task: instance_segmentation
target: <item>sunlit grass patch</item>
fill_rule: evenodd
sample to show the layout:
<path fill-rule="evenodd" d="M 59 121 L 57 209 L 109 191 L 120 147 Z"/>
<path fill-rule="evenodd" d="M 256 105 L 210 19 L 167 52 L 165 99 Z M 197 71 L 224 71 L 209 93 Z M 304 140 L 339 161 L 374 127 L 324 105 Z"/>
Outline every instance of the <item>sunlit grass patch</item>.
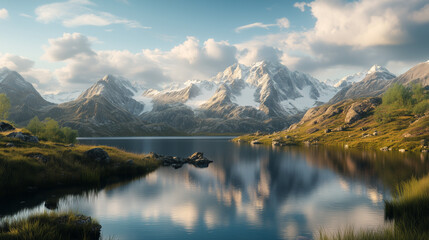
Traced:
<path fill-rule="evenodd" d="M 28 239 L 37 240 L 56 239 L 60 240 L 77 239 L 84 239 L 91 240 L 100 238 L 100 231 L 101 227 L 99 223 L 89 217 L 69 212 L 70 213 L 45 213 L 32 215 L 26 218 L 16 218 L 8 219 L 0 223 L 0 239 L 9 240 Z"/>

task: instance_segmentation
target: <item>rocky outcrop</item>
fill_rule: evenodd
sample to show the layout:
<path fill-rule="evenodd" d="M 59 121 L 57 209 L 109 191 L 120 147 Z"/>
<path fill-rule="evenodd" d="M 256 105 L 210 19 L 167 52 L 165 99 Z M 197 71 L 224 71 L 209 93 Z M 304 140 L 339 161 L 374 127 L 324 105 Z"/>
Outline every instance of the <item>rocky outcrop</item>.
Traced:
<path fill-rule="evenodd" d="M 40 153 L 31 153 L 27 155 L 29 157 L 42 162 L 45 163 L 47 163 L 49 161 L 48 157 L 47 157 L 44 155 Z"/>
<path fill-rule="evenodd" d="M 195 153 L 186 158 L 175 157 L 171 156 L 165 156 L 154 153 L 151 153 L 151 156 L 159 161 L 161 161 L 163 166 L 171 166 L 176 169 L 180 168 L 185 164 L 191 164 L 198 168 L 207 168 L 212 161 L 206 158 L 203 153 L 199 152 L 195 152 Z"/>
<path fill-rule="evenodd" d="M 86 158 L 91 161 L 102 164 L 108 164 L 110 161 L 110 157 L 106 151 L 104 149 L 100 148 L 94 148 L 90 150 L 89 150 L 84 153 L 85 158 Z"/>
<path fill-rule="evenodd" d="M 343 107 L 341 103 L 337 103 L 339 104 L 329 105 L 324 105 L 317 107 L 312 108 L 307 111 L 301 120 L 297 123 L 290 126 L 288 130 L 293 130 L 306 123 L 307 122 L 311 122 L 312 125 L 315 125 L 327 119 L 342 113 L 343 111 Z"/>
<path fill-rule="evenodd" d="M 14 130 L 16 129 L 10 124 L 5 122 L 0 122 L 0 132 L 4 132 Z"/>
<path fill-rule="evenodd" d="M 37 143 L 39 142 L 38 138 L 35 136 L 34 136 L 20 132 L 13 132 L 9 134 L 8 133 L 7 137 L 12 138 L 17 138 L 21 140 L 26 142 Z"/>
<path fill-rule="evenodd" d="M 381 99 L 379 98 L 372 98 L 353 103 L 349 108 L 346 114 L 345 119 L 345 123 L 350 124 L 354 123 L 355 122 L 365 116 L 368 112 L 372 110 L 377 106 L 381 104 Z"/>

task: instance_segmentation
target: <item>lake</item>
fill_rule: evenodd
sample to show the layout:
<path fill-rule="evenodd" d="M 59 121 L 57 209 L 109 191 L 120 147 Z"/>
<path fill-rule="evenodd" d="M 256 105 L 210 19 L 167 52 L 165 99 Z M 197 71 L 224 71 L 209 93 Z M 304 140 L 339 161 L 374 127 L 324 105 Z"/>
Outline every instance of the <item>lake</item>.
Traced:
<path fill-rule="evenodd" d="M 78 140 L 82 144 L 114 146 L 129 151 L 139 153 L 155 152 L 159 154 L 186 157 L 197 151 L 203 152 L 206 157 L 214 161 L 208 168 L 196 168 L 191 165 L 185 165 L 181 168 L 162 167 L 146 176 L 124 183 L 110 185 L 101 189 L 56 191 L 36 195 L 22 199 L 3 199 L 0 209 L 1 218 L 25 216 L 30 213 L 48 211 L 44 206 L 44 200 L 55 197 L 59 199 L 58 211 L 71 210 L 95 217 L 101 223 L 103 236 L 118 239 L 304 239 L 311 239 L 321 228 L 330 233 L 349 226 L 356 228 L 374 228 L 387 224 L 384 219 L 384 200 L 390 199 L 392 190 L 398 182 L 411 177 L 423 175 L 429 171 L 428 156 L 419 154 L 347 150 L 332 147 L 314 146 L 276 147 L 235 143 L 230 141 L 230 137 L 132 137 L 130 138 L 82 138 Z"/>

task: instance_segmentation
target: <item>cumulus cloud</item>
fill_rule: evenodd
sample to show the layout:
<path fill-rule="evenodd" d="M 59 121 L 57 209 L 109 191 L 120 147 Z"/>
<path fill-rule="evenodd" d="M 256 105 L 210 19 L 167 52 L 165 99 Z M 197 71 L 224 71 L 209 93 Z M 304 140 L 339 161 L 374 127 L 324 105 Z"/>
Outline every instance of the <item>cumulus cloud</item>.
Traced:
<path fill-rule="evenodd" d="M 9 15 L 8 10 L 4 8 L 1 8 L 0 11 L 0 19 L 7 19 Z"/>
<path fill-rule="evenodd" d="M 143 26 L 137 21 L 119 17 L 107 12 L 97 11 L 91 8 L 96 6 L 94 3 L 88 0 L 71 0 L 64 2 L 58 2 L 47 4 L 35 8 L 36 20 L 43 23 L 47 23 L 59 21 L 66 27 L 91 26 L 108 26 L 114 24 L 122 24 L 130 28 L 139 28 L 148 29 L 151 27 Z"/>
<path fill-rule="evenodd" d="M 167 51 L 144 49 L 136 54 L 126 50 L 120 51 L 105 50 L 103 51 L 95 51 L 91 49 L 88 37 L 78 33 L 69 34 L 65 33 L 62 37 L 48 40 L 50 45 L 45 47 L 45 51 L 44 58 L 56 61 L 63 61 L 66 65 L 54 71 L 53 74 L 59 81 L 63 87 L 69 89 L 86 87 L 94 82 L 98 79 L 107 74 L 114 74 L 123 76 L 131 80 L 139 82 L 149 88 L 159 88 L 164 85 L 167 85 L 173 82 L 184 82 L 190 79 L 205 79 L 210 77 L 237 61 L 236 56 L 237 48 L 224 41 L 216 41 L 213 39 L 209 39 L 202 43 L 196 38 L 191 36 L 182 43 Z"/>
<path fill-rule="evenodd" d="M 34 66 L 34 61 L 31 60 L 27 58 L 7 53 L 5 54 L 0 54 L 0 66 L 5 67 L 6 67 L 11 70 L 19 72 L 25 72 L 27 71 Z"/>
<path fill-rule="evenodd" d="M 307 3 L 305 2 L 296 2 L 294 5 L 294 7 L 298 8 L 299 10 L 303 12 L 305 11 L 305 7 L 307 6 L 311 6 Z"/>
<path fill-rule="evenodd" d="M 363 70 L 374 64 L 380 64 L 392 67 L 391 71 L 397 74 L 402 73 L 404 69 L 428 58 L 429 52 L 429 46 L 426 42 L 429 37 L 429 17 L 429 4 L 424 0 L 403 1 L 399 0 L 381 0 L 377 1 L 367 0 L 352 1 L 340 0 L 316 0 L 309 3 L 295 3 L 295 7 L 304 10 L 308 8 L 307 12 L 315 16 L 315 27 L 309 30 L 290 32 L 284 32 L 256 37 L 246 42 L 239 44 L 240 48 L 249 48 L 254 53 L 255 49 L 270 46 L 279 51 L 281 55 L 280 60 L 291 68 L 310 73 L 321 79 L 332 78 L 339 78 L 346 74 L 352 73 L 358 69 Z M 251 55 L 241 55 L 240 61 L 247 62 Z M 401 63 L 399 68 L 395 62 Z"/>
<path fill-rule="evenodd" d="M 276 20 L 276 23 L 272 24 L 266 24 L 259 22 L 253 23 L 246 25 L 241 26 L 236 28 L 235 30 L 237 33 L 243 30 L 245 30 L 253 28 L 259 28 L 268 29 L 271 27 L 276 26 L 280 28 L 284 28 L 286 29 L 290 27 L 289 20 L 286 18 L 281 18 Z"/>
<path fill-rule="evenodd" d="M 47 90 L 53 90 L 58 86 L 58 82 L 54 78 L 50 70 L 38 68 L 34 68 L 35 62 L 32 60 L 25 57 L 7 53 L 4 54 L 0 53 L 0 67 L 6 67 L 10 70 L 15 71 L 21 74 L 24 78 L 35 86 L 39 91 L 40 89 L 42 93 Z"/>
<path fill-rule="evenodd" d="M 60 61 L 72 58 L 78 55 L 94 55 L 95 53 L 91 50 L 89 38 L 79 33 L 64 33 L 62 37 L 55 39 L 48 39 L 50 45 L 44 47 L 45 53 L 41 58 L 52 61 Z"/>

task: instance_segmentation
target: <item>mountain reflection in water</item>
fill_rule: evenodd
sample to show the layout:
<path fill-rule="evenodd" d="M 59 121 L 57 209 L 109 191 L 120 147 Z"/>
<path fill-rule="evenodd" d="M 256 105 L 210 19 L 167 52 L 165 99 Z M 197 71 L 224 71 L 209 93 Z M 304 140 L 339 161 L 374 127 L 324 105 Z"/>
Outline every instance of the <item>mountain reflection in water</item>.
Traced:
<path fill-rule="evenodd" d="M 201 151 L 210 159 L 214 161 L 208 168 L 202 169 L 186 166 L 177 170 L 170 168 L 161 168 L 147 176 L 126 184 L 118 184 L 80 194 L 66 195 L 60 198 L 59 210 L 75 210 L 94 217 L 101 221 L 103 236 L 114 236 L 120 239 L 139 239 L 143 237 L 147 239 L 199 239 L 203 237 L 209 239 L 234 239 L 238 238 L 255 239 L 294 239 L 298 236 L 312 238 L 313 234 L 322 228 L 328 231 L 334 231 L 347 226 L 358 228 L 373 228 L 384 224 L 384 205 L 383 200 L 390 197 L 390 192 L 398 181 L 414 176 L 418 176 L 428 172 L 427 155 L 421 155 L 355 151 L 322 147 L 292 147 L 276 148 L 233 143 L 224 138 L 174 138 L 84 139 L 79 141 L 85 144 L 98 144 L 116 146 L 132 152 L 156 152 L 161 154 L 185 157 L 196 151 Z M 24 215 L 34 211 L 43 211 L 43 203 L 14 214 Z"/>

